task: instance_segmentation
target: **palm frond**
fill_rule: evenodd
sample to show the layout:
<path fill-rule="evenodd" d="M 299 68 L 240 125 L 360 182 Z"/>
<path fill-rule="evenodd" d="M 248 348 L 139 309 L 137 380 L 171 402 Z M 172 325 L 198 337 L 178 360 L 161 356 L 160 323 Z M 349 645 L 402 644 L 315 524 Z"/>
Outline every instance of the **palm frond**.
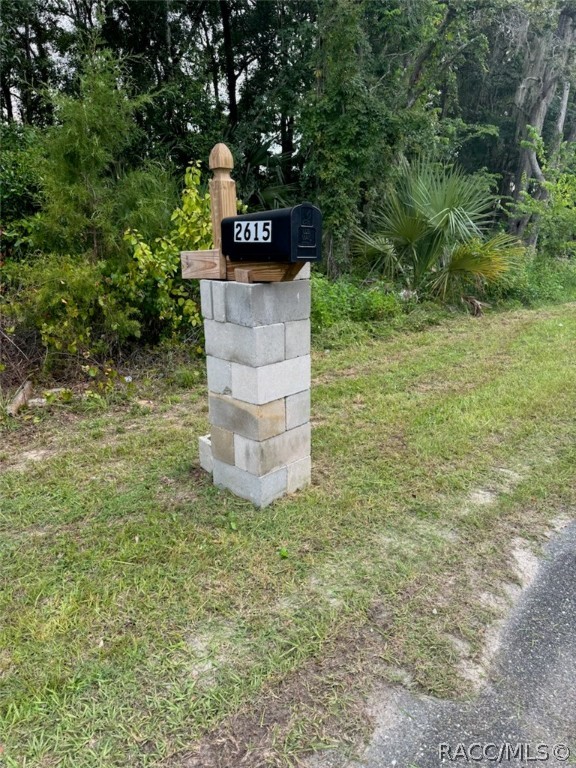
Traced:
<path fill-rule="evenodd" d="M 493 282 L 499 279 L 515 264 L 524 253 L 525 249 L 516 238 L 504 233 L 499 233 L 486 241 L 476 238 L 464 243 L 460 243 L 453 248 L 448 257 L 445 265 L 436 275 L 431 283 L 432 292 L 444 297 L 450 284 L 458 277 L 466 279 L 473 277 L 485 282 Z"/>
<path fill-rule="evenodd" d="M 373 235 L 369 235 L 358 228 L 353 232 L 352 247 L 352 253 L 366 257 L 372 262 L 374 270 L 380 272 L 384 275 L 390 278 L 394 278 L 399 270 L 398 258 L 393 244 L 386 236 L 380 233 Z"/>
<path fill-rule="evenodd" d="M 410 169 L 411 203 L 418 212 L 429 221 L 431 226 L 446 232 L 447 236 L 464 239 L 478 235 L 489 219 L 494 201 L 475 177 L 466 175 L 461 169 L 450 166 L 442 166 L 422 158 Z"/>
<path fill-rule="evenodd" d="M 396 244 L 399 249 L 413 246 L 429 234 L 429 224 L 418 213 L 406 206 L 396 196 L 392 196 L 382 208 L 377 220 L 378 232 Z"/>
<path fill-rule="evenodd" d="M 437 292 L 445 293 L 450 280 L 462 273 L 488 273 L 497 271 L 503 243 L 493 240 L 494 254 L 489 256 L 486 244 L 482 244 L 482 236 L 490 219 L 494 204 L 494 197 L 489 193 L 483 180 L 467 174 L 457 167 L 443 165 L 423 157 L 410 164 L 406 162 L 401 165 L 396 183 L 380 207 L 374 219 L 375 234 L 361 234 L 357 230 L 356 237 L 366 254 L 383 261 L 382 244 L 388 241 L 394 246 L 396 264 L 386 262 L 389 268 L 398 272 L 401 266 L 412 282 L 412 288 L 420 288 L 431 280 Z"/>

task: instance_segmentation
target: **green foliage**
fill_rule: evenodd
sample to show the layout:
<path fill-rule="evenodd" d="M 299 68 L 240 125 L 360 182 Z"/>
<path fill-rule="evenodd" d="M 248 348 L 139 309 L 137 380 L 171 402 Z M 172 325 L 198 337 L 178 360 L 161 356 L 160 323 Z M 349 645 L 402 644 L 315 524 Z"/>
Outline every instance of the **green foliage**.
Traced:
<path fill-rule="evenodd" d="M 572 261 L 553 259 L 533 254 L 531 256 L 514 265 L 504 279 L 487 288 L 487 295 L 490 300 L 508 305 L 536 306 L 546 303 L 576 301 L 576 264 Z"/>
<path fill-rule="evenodd" d="M 339 271 L 347 259 L 349 233 L 358 216 L 364 185 L 372 178 L 381 158 L 382 138 L 383 106 L 372 87 L 369 71 L 370 51 L 363 23 L 364 2 L 352 3 L 347 0 L 327 0 L 323 3 L 319 23 L 322 39 L 317 55 L 316 68 L 317 83 L 315 92 L 310 95 L 303 114 L 304 150 L 308 158 L 305 183 L 323 211 L 329 269 Z"/>
<path fill-rule="evenodd" d="M 200 192 L 200 168 L 196 165 L 187 168 L 181 206 L 172 213 L 172 230 L 168 235 L 155 239 L 153 246 L 147 243 L 138 231 L 128 230 L 124 236 L 133 254 L 126 271 L 113 276 L 114 285 L 119 288 L 132 306 L 138 307 L 140 317 L 146 328 L 148 338 L 156 339 L 163 335 L 185 332 L 202 325 L 198 309 L 198 285 L 190 281 L 182 280 L 180 273 L 180 251 L 212 248 L 212 232 L 209 194 Z"/>
<path fill-rule="evenodd" d="M 312 277 L 312 299 L 311 320 L 313 332 L 319 333 L 337 323 L 345 320 L 369 322 L 387 320 L 403 313 L 403 303 L 397 295 L 391 292 L 388 285 L 377 282 L 371 285 L 362 285 L 342 278 L 334 281 L 315 273 Z"/>
<path fill-rule="evenodd" d="M 201 373 L 200 369 L 189 366 L 181 365 L 169 372 L 169 380 L 175 387 L 185 389 L 190 389 L 199 383 L 201 377 Z"/>
<path fill-rule="evenodd" d="M 110 291 L 109 281 L 105 276 L 103 263 L 78 262 L 74 257 L 50 254 L 32 262 L 11 263 L 6 266 L 8 289 L 5 312 L 13 317 L 17 327 L 36 330 L 48 355 L 49 366 L 59 357 L 80 357 L 92 354 L 105 354 L 130 337 L 139 335 L 139 324 L 134 317 L 135 312 L 132 307 L 123 305 L 116 294 Z"/>
<path fill-rule="evenodd" d="M 522 142 L 524 146 L 536 152 L 545 180 L 533 184 L 534 188 L 522 192 L 519 200 L 511 215 L 520 217 L 529 216 L 532 220 L 528 227 L 528 233 L 533 242 L 537 241 L 539 253 L 548 258 L 576 258 L 576 143 L 566 143 L 560 146 L 552 161 L 549 161 L 542 137 L 529 127 L 529 140 Z"/>
<path fill-rule="evenodd" d="M 25 253 L 30 228 L 28 218 L 38 210 L 37 198 L 40 180 L 38 172 L 38 145 L 40 134 L 34 127 L 11 123 L 0 125 L 0 145 L 2 150 L 0 154 L 0 257 L 21 258 Z"/>
<path fill-rule="evenodd" d="M 576 145 L 573 146 L 574 160 L 572 164 L 572 170 L 556 173 L 547 183 L 548 199 L 546 205 L 541 205 L 538 212 L 540 216 L 540 225 L 539 248 L 544 256 L 560 258 L 576 258 Z"/>
<path fill-rule="evenodd" d="M 76 256 L 53 254 L 21 263 L 9 262 L 7 266 L 4 303 L 6 314 L 13 317 L 19 329 L 35 329 L 48 355 L 50 366 L 63 356 L 81 359 L 93 355 L 101 357 L 111 354 L 128 341 L 143 337 L 149 344 L 178 335 L 198 340 L 201 326 L 197 300 L 198 285 L 190 281 L 183 281 L 180 275 L 180 250 L 211 247 L 211 228 L 209 196 L 200 190 L 200 170 L 195 166 L 187 170 L 181 206 L 172 213 L 172 229 L 167 236 L 156 239 L 152 245 L 147 244 L 136 231 L 126 231 L 125 238 L 132 252 L 126 266 L 112 272 L 104 261 L 93 262 Z"/>
<path fill-rule="evenodd" d="M 467 278 L 488 282 L 498 279 L 521 253 L 518 243 L 511 237 L 499 234 L 484 242 L 482 238 L 492 215 L 495 200 L 487 188 L 485 178 L 466 175 L 458 168 L 435 163 L 428 159 L 421 159 L 411 164 L 405 163 L 402 167 L 396 184 L 374 217 L 376 233 L 371 235 L 358 229 L 356 233 L 355 252 L 371 259 L 378 270 L 395 279 L 400 279 L 411 289 L 444 297 L 458 283 Z"/>
<path fill-rule="evenodd" d="M 41 143 L 42 152 L 38 171 L 31 166 L 32 154 L 28 156 L 27 172 L 36 171 L 41 182 L 41 212 L 20 223 L 21 230 L 27 225 L 28 243 L 44 252 L 32 254 L 19 265 L 9 260 L 2 304 L 21 330 L 34 331 L 48 354 L 49 362 L 60 356 L 110 355 L 126 342 L 141 338 L 150 344 L 175 335 L 198 338 L 201 324 L 197 304 L 198 285 L 181 280 L 179 251 L 212 246 L 209 196 L 200 190 L 200 172 L 197 166 L 187 169 L 181 205 L 174 210 L 173 182 L 167 171 L 155 165 L 127 157 L 140 133 L 136 123 L 136 110 L 147 98 L 131 99 L 122 85 L 122 68 L 107 51 L 96 51 L 85 61 L 77 96 L 62 96 L 55 98 L 59 123 L 49 130 Z M 23 191 L 29 191 L 29 182 L 13 173 L 14 184 L 5 191 L 17 211 Z"/>
<path fill-rule="evenodd" d="M 451 250 L 446 261 L 436 272 L 430 283 L 430 292 L 444 299 L 456 290 L 463 290 L 466 285 L 473 281 L 482 289 L 486 283 L 494 283 L 501 279 L 513 265 L 519 262 L 525 251 L 524 247 L 520 245 L 517 239 L 504 233 L 499 233 L 484 241 L 478 238 L 459 243 Z"/>
<path fill-rule="evenodd" d="M 37 142 L 38 133 L 33 127 L 13 124 L 0 124 L 0 142 L 2 149 L 0 157 L 0 213 L 2 229 L 6 229 L 10 223 L 32 213 L 35 209 L 35 195 L 38 184 L 38 175 L 34 149 Z"/>
<path fill-rule="evenodd" d="M 385 337 L 399 331 L 418 331 L 440 323 L 451 314 L 437 302 L 418 302 L 410 292 L 395 292 L 389 283 L 376 281 L 366 284 L 343 278 L 333 281 L 322 275 L 312 274 L 312 297 L 311 318 L 312 332 L 315 343 L 325 349 L 342 349 L 366 342 L 370 339 Z"/>
<path fill-rule="evenodd" d="M 88 54 L 79 75 L 77 95 L 55 95 L 54 102 L 57 124 L 47 130 L 41 146 L 42 156 L 39 167 L 41 183 L 41 210 L 32 221 L 31 245 L 39 249 L 68 254 L 89 254 L 93 261 L 119 259 L 124 228 L 139 225 L 149 237 L 158 233 L 165 224 L 175 201 L 173 181 L 167 171 L 152 163 L 139 161 L 133 151 L 141 135 L 136 119 L 136 112 L 151 99 L 146 95 L 129 97 L 121 64 L 105 49 Z"/>

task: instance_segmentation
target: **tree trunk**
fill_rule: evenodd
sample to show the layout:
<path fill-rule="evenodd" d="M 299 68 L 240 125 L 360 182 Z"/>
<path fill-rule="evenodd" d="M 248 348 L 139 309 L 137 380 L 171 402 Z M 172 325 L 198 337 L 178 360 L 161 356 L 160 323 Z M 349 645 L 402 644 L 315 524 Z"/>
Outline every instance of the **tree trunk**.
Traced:
<path fill-rule="evenodd" d="M 447 9 L 445 17 L 439 26 L 433 39 L 428 42 L 423 50 L 417 58 L 410 74 L 408 85 L 408 95 L 407 104 L 408 108 L 412 108 L 422 91 L 418 86 L 421 79 L 425 64 L 437 47 L 448 27 L 456 17 L 456 9 L 450 5 Z"/>
<path fill-rule="evenodd" d="M 535 39 L 532 43 L 526 60 L 524 74 L 516 92 L 515 101 L 517 112 L 516 138 L 520 145 L 529 139 L 530 128 L 534 130 L 537 136 L 541 137 L 548 111 L 556 93 L 559 82 L 565 78 L 573 48 L 575 37 L 573 13 L 569 7 L 565 7 L 560 14 L 556 30 Z M 534 148 L 529 146 L 520 146 L 518 163 L 515 176 L 513 195 L 517 202 L 528 189 L 531 178 L 536 178 L 539 184 L 534 196 L 542 200 L 546 193 L 542 183 L 544 179 Z M 530 220 L 530 214 L 511 220 L 509 231 L 519 237 L 523 237 Z M 566 97 L 566 107 L 569 96 L 569 88 L 567 95 L 564 89 L 562 106 Z M 562 129 L 565 119 L 560 114 Z"/>
<path fill-rule="evenodd" d="M 219 4 L 223 29 L 224 50 L 225 66 L 229 105 L 229 123 L 233 128 L 238 122 L 238 111 L 236 93 L 236 84 L 237 78 L 234 66 L 234 54 L 231 30 L 231 19 L 230 8 L 227 0 L 220 0 Z"/>
<path fill-rule="evenodd" d="M 555 127 L 555 132 L 551 144 L 551 156 L 554 162 L 555 161 L 564 137 L 564 129 L 568 108 L 569 96 L 570 98 L 571 82 L 566 78 L 563 83 L 563 88 L 560 109 Z"/>
<path fill-rule="evenodd" d="M 214 46 L 213 46 L 209 28 L 204 19 L 202 19 L 201 24 L 205 40 L 204 44 L 210 60 L 209 72 L 212 82 L 212 86 L 214 94 L 214 98 L 217 112 L 221 110 L 219 87 L 219 67 Z"/>
<path fill-rule="evenodd" d="M 27 21 L 24 27 L 24 35 L 23 42 L 24 46 L 25 64 L 24 70 L 25 74 L 20 80 L 19 86 L 21 102 L 21 111 L 22 121 L 27 124 L 32 124 L 33 120 L 32 97 L 32 91 L 33 71 L 31 47 L 30 32 L 30 28 Z"/>
<path fill-rule="evenodd" d="M 286 184 L 290 184 L 293 182 L 292 161 L 294 150 L 294 116 L 282 114 L 280 120 L 281 140 L 282 163 L 284 182 Z"/>
<path fill-rule="evenodd" d="M 5 112 L 6 120 L 12 123 L 14 118 L 13 111 L 12 95 L 11 93 L 7 73 L 3 71 L 1 81 L 1 88 L 2 102 Z"/>

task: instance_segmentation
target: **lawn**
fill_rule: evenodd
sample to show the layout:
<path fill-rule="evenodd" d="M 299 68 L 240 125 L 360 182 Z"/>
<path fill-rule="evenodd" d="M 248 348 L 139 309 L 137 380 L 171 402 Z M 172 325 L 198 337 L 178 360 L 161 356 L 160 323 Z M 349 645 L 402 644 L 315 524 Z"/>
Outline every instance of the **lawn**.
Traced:
<path fill-rule="evenodd" d="M 517 538 L 536 546 L 555 518 L 574 516 L 576 501 L 576 304 L 546 309 L 450 320 L 437 328 L 332 350 L 317 346 L 313 359 L 313 486 L 260 511 L 214 486 L 197 465 L 197 437 L 208 432 L 206 392 L 204 386 L 152 388 L 140 381 L 130 402 L 89 411 L 73 405 L 55 407 L 36 423 L 5 429 L 0 446 L 0 760 L 9 768 L 148 766 L 220 768 L 294 765 L 311 750 L 358 744 L 369 725 L 362 702 L 375 679 L 398 681 L 437 696 L 469 696 L 482 651 L 483 637 L 514 574 L 510 554 Z"/>

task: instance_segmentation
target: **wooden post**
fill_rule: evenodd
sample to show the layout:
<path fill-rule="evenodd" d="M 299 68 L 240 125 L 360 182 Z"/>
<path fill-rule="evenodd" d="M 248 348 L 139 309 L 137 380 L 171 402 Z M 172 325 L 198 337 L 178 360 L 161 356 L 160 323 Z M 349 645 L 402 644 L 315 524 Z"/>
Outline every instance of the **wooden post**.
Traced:
<path fill-rule="evenodd" d="M 209 157 L 209 167 L 213 172 L 214 176 L 209 183 L 211 202 L 211 210 L 214 245 L 215 249 L 221 249 L 221 222 L 223 218 L 231 217 L 237 215 L 236 188 L 235 181 L 231 178 L 230 173 L 234 166 L 232 154 L 226 144 L 218 143 L 212 150 Z M 225 271 L 223 277 L 225 278 Z"/>

